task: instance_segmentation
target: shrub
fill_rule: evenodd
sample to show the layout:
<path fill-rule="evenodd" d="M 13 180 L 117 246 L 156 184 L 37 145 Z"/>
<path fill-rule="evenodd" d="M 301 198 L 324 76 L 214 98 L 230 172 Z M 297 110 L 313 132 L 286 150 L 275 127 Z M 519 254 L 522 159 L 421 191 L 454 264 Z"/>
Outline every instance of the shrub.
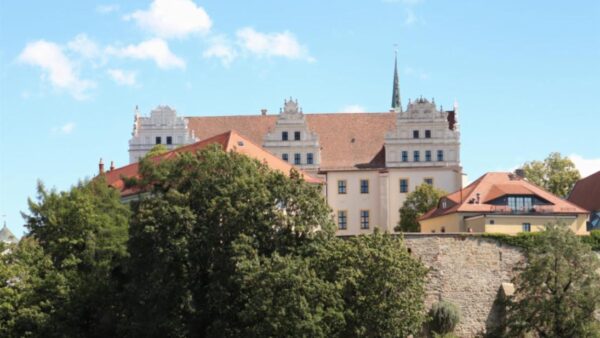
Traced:
<path fill-rule="evenodd" d="M 445 301 L 441 301 L 432 305 L 430 312 L 430 329 L 432 333 L 444 335 L 444 334 L 452 332 L 460 320 L 460 314 L 459 310 L 457 306 L 451 303 Z"/>

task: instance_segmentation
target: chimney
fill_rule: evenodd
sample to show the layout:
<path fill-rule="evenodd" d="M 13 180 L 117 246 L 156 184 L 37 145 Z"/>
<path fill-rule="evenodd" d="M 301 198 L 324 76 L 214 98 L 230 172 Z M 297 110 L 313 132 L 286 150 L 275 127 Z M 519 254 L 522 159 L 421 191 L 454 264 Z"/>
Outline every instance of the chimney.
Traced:
<path fill-rule="evenodd" d="M 113 171 L 115 168 L 114 161 L 111 161 L 110 166 L 110 171 Z"/>
<path fill-rule="evenodd" d="M 104 174 L 104 164 L 102 159 L 101 157 L 98 165 L 99 170 L 99 174 Z"/>
<path fill-rule="evenodd" d="M 516 172 L 514 172 L 517 177 L 521 179 L 525 178 L 525 174 L 524 169 L 520 168 L 519 168 L 514 171 Z"/>
<path fill-rule="evenodd" d="M 267 109 L 263 108 L 262 110 L 261 108 L 261 114 L 262 116 L 266 116 L 267 114 Z"/>
<path fill-rule="evenodd" d="M 476 204 L 480 204 L 480 193 L 476 193 Z"/>

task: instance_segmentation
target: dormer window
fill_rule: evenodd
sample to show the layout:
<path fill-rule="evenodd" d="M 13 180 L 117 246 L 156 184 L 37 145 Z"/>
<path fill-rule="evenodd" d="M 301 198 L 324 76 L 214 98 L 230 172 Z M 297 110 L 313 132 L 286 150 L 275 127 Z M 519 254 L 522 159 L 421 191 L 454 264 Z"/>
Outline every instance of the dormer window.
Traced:
<path fill-rule="evenodd" d="M 531 196 L 509 196 L 507 199 L 507 206 L 514 212 L 528 212 L 533 209 L 533 197 Z"/>
<path fill-rule="evenodd" d="M 282 140 L 284 141 L 288 141 L 288 133 L 287 131 L 283 131 L 282 134 Z"/>

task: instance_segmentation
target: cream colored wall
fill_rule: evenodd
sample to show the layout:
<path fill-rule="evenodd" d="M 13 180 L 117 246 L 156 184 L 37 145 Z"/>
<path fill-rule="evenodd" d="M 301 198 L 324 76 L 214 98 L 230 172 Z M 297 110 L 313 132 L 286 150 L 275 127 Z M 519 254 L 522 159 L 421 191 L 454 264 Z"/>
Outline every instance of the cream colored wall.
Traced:
<path fill-rule="evenodd" d="M 464 231 L 469 232 L 469 228 L 472 232 L 485 232 L 486 219 L 483 215 L 478 217 L 473 217 L 466 219 L 463 221 L 464 225 Z"/>
<path fill-rule="evenodd" d="M 454 213 L 447 215 L 433 218 L 421 221 L 420 224 L 422 233 L 431 233 L 435 231 L 437 233 L 441 232 L 442 227 L 444 227 L 446 232 L 462 232 L 461 226 L 460 226 L 462 215 Z"/>
<path fill-rule="evenodd" d="M 474 233 L 481 232 L 493 233 L 516 234 L 522 232 L 522 227 L 523 223 L 530 223 L 532 232 L 543 231 L 546 224 L 560 222 L 567 224 L 573 232 L 580 235 L 589 234 L 586 230 L 586 225 L 587 215 L 583 214 L 575 216 L 565 216 L 543 215 L 534 216 L 530 215 L 487 215 L 475 216 L 465 219 L 466 214 L 453 213 L 455 214 L 443 216 L 421 221 L 421 232 L 426 233 L 430 233 L 434 230 L 440 233 L 442 225 L 446 228 L 446 232 L 467 232 L 470 227 Z M 490 224 L 492 219 L 495 224 Z"/>
<path fill-rule="evenodd" d="M 560 222 L 567 224 L 575 233 L 581 233 L 578 224 L 578 217 L 574 215 L 572 216 L 558 216 L 546 215 L 542 216 L 520 215 L 504 215 L 500 216 L 488 215 L 484 218 L 486 218 L 485 232 L 492 233 L 516 234 L 522 232 L 522 223 L 531 223 L 531 232 L 543 231 L 546 224 Z M 490 220 L 494 220 L 496 224 L 490 224 Z M 585 223 L 583 228 L 585 231 Z"/>
<path fill-rule="evenodd" d="M 422 184 L 425 178 L 434 178 L 433 186 L 448 193 L 459 190 L 461 182 L 461 175 L 457 173 L 460 168 L 450 167 L 442 168 L 389 169 L 389 213 L 388 222 L 392 229 L 399 223 L 399 210 L 402 206 L 408 194 L 416 189 L 416 187 Z M 409 178 L 409 189 L 408 193 L 400 193 L 400 178 Z"/>
<path fill-rule="evenodd" d="M 329 205 L 333 211 L 336 223 L 337 225 L 337 210 L 347 210 L 347 230 L 337 230 L 337 235 L 355 235 L 367 233 L 371 233 L 375 227 L 381 227 L 380 216 L 380 205 L 379 201 L 380 197 L 379 175 L 378 171 L 349 171 L 345 172 L 328 172 L 327 177 L 327 198 Z M 360 210 L 370 210 L 370 224 L 369 229 L 360 229 Z M 369 194 L 360 194 L 360 179 L 369 179 Z M 347 184 L 347 194 L 338 194 L 338 180 L 346 180 Z"/>

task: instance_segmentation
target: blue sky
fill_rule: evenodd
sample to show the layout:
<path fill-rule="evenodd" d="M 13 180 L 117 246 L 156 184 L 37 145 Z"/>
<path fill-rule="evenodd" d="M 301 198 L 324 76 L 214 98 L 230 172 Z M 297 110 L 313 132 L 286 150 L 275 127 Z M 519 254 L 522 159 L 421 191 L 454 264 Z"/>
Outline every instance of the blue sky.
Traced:
<path fill-rule="evenodd" d="M 105 1 L 24 1 L 0 1 L 0 203 L 0 213 L 16 235 L 24 233 L 20 211 L 27 210 L 27 197 L 34 196 L 37 179 L 61 191 L 96 173 L 99 157 L 123 166 L 128 160 L 127 148 L 133 121 L 133 109 L 137 104 L 145 115 L 158 104 L 169 104 L 183 115 L 257 114 L 263 107 L 275 113 L 289 95 L 298 99 L 305 112 L 387 111 L 391 101 L 394 46 L 397 43 L 402 102 L 424 95 L 449 108 L 457 99 L 462 136 L 462 163 L 471 180 L 488 171 L 511 170 L 526 161 L 545 158 L 552 150 L 571 156 L 584 174 L 600 170 L 600 146 L 597 135 L 600 122 L 600 1 L 435 1 L 431 0 L 343 1 L 129 1 L 121 3 Z"/>

